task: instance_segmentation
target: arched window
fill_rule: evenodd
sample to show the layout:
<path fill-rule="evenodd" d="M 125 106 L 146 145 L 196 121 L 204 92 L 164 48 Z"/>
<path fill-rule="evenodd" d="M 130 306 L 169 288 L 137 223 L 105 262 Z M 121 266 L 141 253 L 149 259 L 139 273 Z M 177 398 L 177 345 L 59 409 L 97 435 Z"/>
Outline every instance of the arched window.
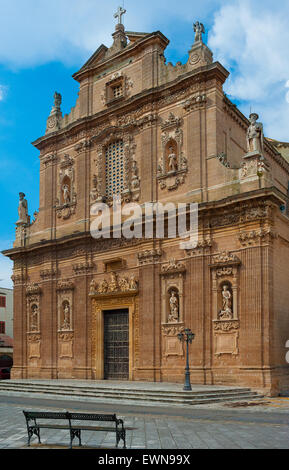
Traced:
<path fill-rule="evenodd" d="M 106 196 L 111 197 L 115 195 L 120 195 L 124 188 L 124 146 L 122 140 L 120 140 L 110 143 L 106 149 L 105 156 L 105 164 L 106 186 Z"/>

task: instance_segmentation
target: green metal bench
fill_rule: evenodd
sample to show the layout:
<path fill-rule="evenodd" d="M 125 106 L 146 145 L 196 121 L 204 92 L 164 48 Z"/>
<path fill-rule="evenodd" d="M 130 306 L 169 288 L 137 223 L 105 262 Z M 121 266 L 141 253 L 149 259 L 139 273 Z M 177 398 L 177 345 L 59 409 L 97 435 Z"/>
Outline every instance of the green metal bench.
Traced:
<path fill-rule="evenodd" d="M 41 443 L 40 436 L 40 430 L 43 429 L 69 430 L 70 436 L 70 449 L 72 448 L 74 438 L 77 437 L 79 441 L 79 446 L 81 446 L 81 431 L 91 431 L 114 432 L 116 435 L 116 446 L 117 448 L 121 439 L 123 442 L 123 448 L 126 448 L 126 429 L 125 431 L 123 420 L 117 418 L 115 414 L 112 415 L 88 413 L 53 412 L 45 412 L 23 411 L 26 420 L 28 436 L 28 446 L 30 446 L 31 437 L 35 436 L 38 437 L 38 442 Z M 94 422 L 111 423 L 111 425 L 99 425 L 97 426 L 89 425 L 89 422 Z M 48 420 L 50 421 L 54 420 L 63 421 L 59 424 L 49 423 Z M 84 423 L 86 424 L 79 424 L 80 422 Z"/>

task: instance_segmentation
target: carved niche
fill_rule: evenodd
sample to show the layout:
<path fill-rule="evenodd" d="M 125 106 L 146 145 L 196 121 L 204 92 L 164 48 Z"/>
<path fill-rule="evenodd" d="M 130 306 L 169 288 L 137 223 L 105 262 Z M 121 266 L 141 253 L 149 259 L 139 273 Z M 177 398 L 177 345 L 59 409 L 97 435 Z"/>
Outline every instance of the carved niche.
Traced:
<path fill-rule="evenodd" d="M 35 361 L 35 366 L 39 365 L 37 361 L 41 356 L 41 341 L 40 324 L 41 306 L 40 302 L 41 298 L 41 289 L 38 284 L 34 283 L 27 286 L 26 290 L 27 308 L 27 333 L 28 357 L 30 361 L 30 365 L 31 367 Z"/>
<path fill-rule="evenodd" d="M 185 265 L 173 259 L 166 264 L 162 265 L 160 274 L 161 278 L 161 317 L 162 325 L 163 347 L 163 354 L 165 357 L 172 356 L 183 356 L 183 348 L 181 343 L 178 338 L 178 334 L 184 329 L 184 281 L 186 270 Z"/>
<path fill-rule="evenodd" d="M 59 360 L 72 360 L 73 356 L 73 341 L 74 337 L 73 330 L 73 320 L 74 298 L 74 282 L 67 280 L 63 280 L 58 283 L 57 292 L 57 299 L 58 321 L 58 342 Z M 68 368 L 72 363 L 66 361 L 65 364 Z"/>
<path fill-rule="evenodd" d="M 97 157 L 95 160 L 95 170 L 92 177 L 90 199 L 90 203 L 101 202 L 106 201 L 110 206 L 113 201 L 112 195 L 109 195 L 106 186 L 107 182 L 106 167 L 106 154 L 108 146 L 116 142 L 122 142 L 123 148 L 123 156 L 124 160 L 122 180 L 123 186 L 120 196 L 122 202 L 128 203 L 132 201 L 138 201 L 140 197 L 140 181 L 138 164 L 135 157 L 136 146 L 133 135 L 122 129 L 109 128 L 111 129 L 103 137 L 103 133 L 100 135 L 93 138 L 93 143 L 96 143 L 97 147 Z"/>
<path fill-rule="evenodd" d="M 162 134 L 161 138 L 162 142 L 162 155 L 158 163 L 157 178 L 161 189 L 167 188 L 169 191 L 177 189 L 185 180 L 185 176 L 188 170 L 187 159 L 182 152 L 183 144 L 183 131 L 181 128 L 184 119 L 176 117 L 171 112 L 168 119 L 161 124 Z"/>
<path fill-rule="evenodd" d="M 213 322 L 215 350 L 215 355 L 219 357 L 224 354 L 228 354 L 236 357 L 239 353 L 238 342 L 240 325 L 238 312 L 239 296 L 239 270 L 241 263 L 240 259 L 235 255 L 227 251 L 224 251 L 212 257 L 212 262 L 210 266 L 212 278 L 212 290 Z"/>
<path fill-rule="evenodd" d="M 77 201 L 77 196 L 75 190 L 75 178 L 74 159 L 67 154 L 62 158 L 64 159 L 60 163 L 59 175 L 57 191 L 58 192 L 56 202 L 56 211 L 58 218 L 67 219 L 73 214 L 75 214 Z"/>

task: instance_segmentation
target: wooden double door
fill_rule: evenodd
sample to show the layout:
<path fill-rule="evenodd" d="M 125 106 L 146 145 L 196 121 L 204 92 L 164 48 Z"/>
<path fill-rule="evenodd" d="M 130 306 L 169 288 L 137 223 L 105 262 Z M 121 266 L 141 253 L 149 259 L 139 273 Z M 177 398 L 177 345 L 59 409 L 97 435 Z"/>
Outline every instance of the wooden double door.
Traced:
<path fill-rule="evenodd" d="M 129 313 L 128 309 L 123 309 L 121 310 L 110 310 L 104 312 L 104 379 L 109 380 L 129 380 Z"/>

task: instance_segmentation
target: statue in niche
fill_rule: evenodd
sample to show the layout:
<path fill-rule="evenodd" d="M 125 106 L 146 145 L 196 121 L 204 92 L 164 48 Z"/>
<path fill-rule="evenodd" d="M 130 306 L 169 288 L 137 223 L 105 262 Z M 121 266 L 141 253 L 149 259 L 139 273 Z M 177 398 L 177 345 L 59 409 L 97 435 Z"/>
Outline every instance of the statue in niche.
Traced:
<path fill-rule="evenodd" d="M 19 201 L 18 211 L 19 219 L 17 223 L 18 224 L 27 224 L 29 223 L 28 206 L 27 200 L 25 198 L 25 194 L 22 192 L 20 192 L 19 195 L 20 200 Z"/>
<path fill-rule="evenodd" d="M 70 193 L 70 189 L 68 184 L 64 184 L 62 187 L 63 196 L 63 200 L 64 204 L 69 204 L 71 202 Z"/>
<path fill-rule="evenodd" d="M 256 121 L 259 117 L 257 113 L 252 113 L 249 118 L 250 122 L 250 125 L 247 132 L 247 149 L 249 153 L 254 152 L 258 153 L 262 155 L 263 153 L 264 138 L 263 129 L 263 124 Z"/>
<path fill-rule="evenodd" d="M 33 331 L 37 331 L 38 329 L 38 320 L 39 310 L 37 305 L 35 304 L 31 307 L 30 324 L 30 330 Z"/>
<path fill-rule="evenodd" d="M 70 307 L 68 302 L 64 302 L 63 305 L 63 319 L 62 330 L 69 330 L 70 328 Z"/>
<path fill-rule="evenodd" d="M 194 27 L 195 37 L 195 42 L 203 42 L 202 38 L 202 34 L 205 34 L 205 29 L 203 24 L 198 21 L 192 26 Z"/>
<path fill-rule="evenodd" d="M 169 302 L 170 308 L 170 312 L 168 318 L 168 322 L 171 323 L 177 323 L 179 320 L 179 303 L 178 298 L 175 291 L 172 291 L 170 297 Z"/>
<path fill-rule="evenodd" d="M 222 309 L 220 313 L 220 318 L 223 319 L 232 319 L 232 295 L 231 293 L 228 285 L 224 285 L 223 287 L 222 294 Z"/>
<path fill-rule="evenodd" d="M 172 145 L 169 149 L 169 153 L 170 152 L 168 156 L 169 166 L 169 172 L 176 172 L 178 170 L 177 155 L 174 153 Z"/>

